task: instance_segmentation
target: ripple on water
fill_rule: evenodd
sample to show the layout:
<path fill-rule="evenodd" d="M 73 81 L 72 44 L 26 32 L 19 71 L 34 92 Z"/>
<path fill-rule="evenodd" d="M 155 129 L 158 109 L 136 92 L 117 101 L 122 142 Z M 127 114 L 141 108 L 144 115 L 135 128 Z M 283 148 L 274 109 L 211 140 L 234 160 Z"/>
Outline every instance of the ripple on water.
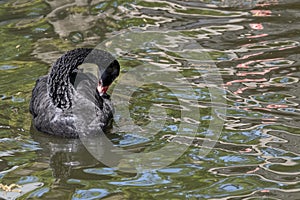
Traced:
<path fill-rule="evenodd" d="M 121 181 L 114 181 L 108 182 L 113 185 L 124 186 L 152 186 L 156 185 L 167 184 L 171 182 L 161 177 L 157 174 L 153 172 L 147 172 L 139 175 L 138 174 L 136 178 L 131 178 L 128 180 L 125 179 Z"/>
<path fill-rule="evenodd" d="M 9 65 L 1 65 L 0 68 L 0 70 L 9 70 L 19 68 L 17 66 Z"/>
<path fill-rule="evenodd" d="M 114 169 L 110 168 L 87 168 L 89 169 L 84 169 L 85 174 L 86 173 L 100 175 L 108 175 L 113 176 L 117 175 L 117 174 Z"/>
<path fill-rule="evenodd" d="M 18 182 L 18 184 L 22 184 L 21 185 L 23 184 L 30 183 L 38 182 L 39 180 L 40 179 L 36 176 L 23 176 L 23 178 L 22 176 Z"/>
<path fill-rule="evenodd" d="M 95 199 L 99 199 L 108 196 L 110 194 L 106 189 L 90 188 L 92 189 L 82 190 L 76 190 L 72 197 L 73 200 L 84 200 L 88 199 L 90 200 Z"/>
<path fill-rule="evenodd" d="M 28 197 L 29 198 L 40 198 L 45 194 L 50 191 L 50 188 L 46 187 L 44 187 L 42 188 L 37 190 L 31 193 Z"/>

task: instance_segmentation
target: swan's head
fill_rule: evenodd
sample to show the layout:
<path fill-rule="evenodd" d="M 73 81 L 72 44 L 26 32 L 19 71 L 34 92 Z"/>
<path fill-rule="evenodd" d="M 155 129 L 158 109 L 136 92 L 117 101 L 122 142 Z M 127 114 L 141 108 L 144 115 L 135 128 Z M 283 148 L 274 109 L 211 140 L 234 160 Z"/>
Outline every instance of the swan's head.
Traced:
<path fill-rule="evenodd" d="M 53 64 L 50 72 L 48 77 L 47 86 L 48 93 L 54 105 L 59 108 L 66 109 L 70 108 L 72 105 L 72 98 L 73 90 L 74 88 L 70 85 L 76 85 L 77 76 L 78 70 L 85 73 L 85 71 L 94 75 L 99 78 L 98 85 L 96 86 L 98 92 L 101 96 L 105 94 L 112 82 L 116 79 L 119 74 L 120 66 L 117 60 L 109 53 L 105 51 L 97 49 L 87 48 L 80 48 L 69 51 L 63 55 Z M 80 68 L 82 64 L 95 64 L 96 70 L 92 70 L 88 69 L 85 70 Z"/>
<path fill-rule="evenodd" d="M 101 96 L 105 94 L 106 94 L 107 91 L 112 82 L 119 76 L 120 68 L 120 66 L 117 60 L 113 60 L 103 71 L 100 76 L 100 77 L 97 88 L 98 91 Z"/>

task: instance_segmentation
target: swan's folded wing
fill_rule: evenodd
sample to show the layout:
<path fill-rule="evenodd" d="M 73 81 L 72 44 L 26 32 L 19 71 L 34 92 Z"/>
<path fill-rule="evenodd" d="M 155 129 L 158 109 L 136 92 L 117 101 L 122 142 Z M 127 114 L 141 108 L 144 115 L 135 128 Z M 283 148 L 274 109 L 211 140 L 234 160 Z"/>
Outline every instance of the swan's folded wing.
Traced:
<path fill-rule="evenodd" d="M 49 101 L 51 100 L 47 98 L 47 76 L 43 76 L 38 79 L 37 80 L 35 86 L 32 91 L 32 97 L 31 97 L 29 109 L 31 114 L 33 115 L 33 117 L 37 116 L 40 111 L 41 111 L 40 106 L 46 102 L 43 101 Z"/>

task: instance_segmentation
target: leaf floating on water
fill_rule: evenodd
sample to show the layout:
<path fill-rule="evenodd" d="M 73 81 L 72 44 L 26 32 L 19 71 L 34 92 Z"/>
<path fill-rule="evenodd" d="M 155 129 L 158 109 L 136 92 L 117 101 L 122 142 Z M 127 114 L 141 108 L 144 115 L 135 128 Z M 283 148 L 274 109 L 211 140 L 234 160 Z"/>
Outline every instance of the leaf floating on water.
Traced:
<path fill-rule="evenodd" d="M 44 184 L 41 182 L 37 182 L 35 183 L 30 183 L 22 185 L 12 184 L 8 185 L 0 184 L 0 190 L 4 190 L 2 191 L 0 191 L 0 198 L 14 200 L 22 196 L 27 193 L 32 191 L 38 188 L 43 186 Z"/>
<path fill-rule="evenodd" d="M 16 184 L 5 185 L 1 184 L 0 185 L 0 189 L 7 192 L 20 192 L 22 191 L 15 188 L 21 188 L 21 186 Z"/>

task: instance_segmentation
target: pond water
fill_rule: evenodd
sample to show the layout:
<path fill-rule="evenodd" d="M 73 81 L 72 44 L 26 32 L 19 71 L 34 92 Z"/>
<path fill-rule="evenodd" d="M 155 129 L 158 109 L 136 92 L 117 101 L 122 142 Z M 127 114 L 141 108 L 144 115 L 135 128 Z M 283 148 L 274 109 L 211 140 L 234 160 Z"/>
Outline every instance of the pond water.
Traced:
<path fill-rule="evenodd" d="M 1 44 L 0 65 L 0 176 L 2 185 L 18 184 L 20 192 L 0 192 L 0 198 L 9 199 L 201 199 L 300 199 L 300 143 L 299 76 L 300 48 L 299 44 L 300 2 L 295 0 L 158 0 L 126 0 L 60 0 L 33 1 L 25 0 L 1 0 L 0 5 L 0 40 Z M 31 116 L 28 109 L 31 92 L 37 78 L 47 73 L 52 63 L 66 51 L 78 47 L 99 47 L 107 49 L 117 57 L 121 65 L 121 76 L 109 91 L 116 108 L 116 113 L 113 128 L 107 132 L 108 138 L 119 152 L 121 148 L 133 154 L 124 156 L 113 165 L 101 161 L 97 155 L 106 152 L 100 140 L 95 152 L 79 139 L 66 139 L 53 137 L 34 131 L 31 126 Z"/>

